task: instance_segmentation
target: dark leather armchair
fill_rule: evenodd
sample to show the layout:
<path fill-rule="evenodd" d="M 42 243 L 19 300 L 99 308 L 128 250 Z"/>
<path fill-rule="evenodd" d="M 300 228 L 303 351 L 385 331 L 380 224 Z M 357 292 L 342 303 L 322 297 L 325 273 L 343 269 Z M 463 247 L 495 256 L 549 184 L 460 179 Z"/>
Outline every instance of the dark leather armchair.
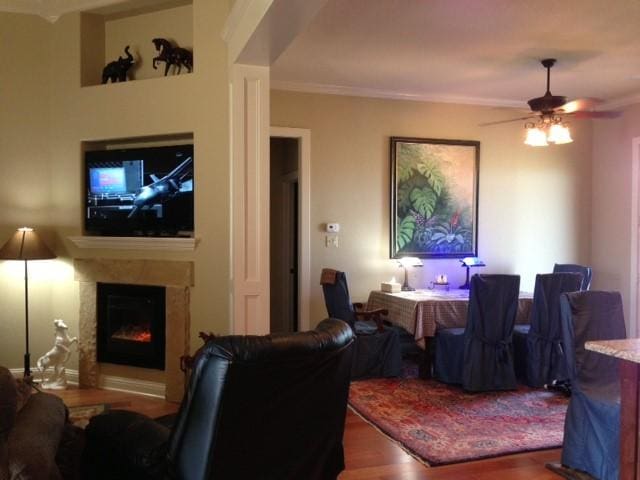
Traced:
<path fill-rule="evenodd" d="M 590 289 L 591 282 L 592 278 L 592 269 L 591 267 L 575 264 L 555 264 L 553 269 L 553 273 L 580 273 L 582 276 L 582 282 L 580 288 L 581 291 L 585 291 Z"/>
<path fill-rule="evenodd" d="M 219 337 L 209 341 L 196 358 L 187 391 L 171 429 L 142 415 L 124 411 L 112 411 L 92 418 L 86 430 L 85 477 L 93 479 L 171 479 L 182 480 L 235 479 L 335 479 L 344 466 L 342 441 L 348 395 L 353 336 L 348 324 L 336 319 L 326 319 L 314 331 L 266 336 L 235 336 Z"/>
<path fill-rule="evenodd" d="M 321 282 L 328 315 L 333 318 L 338 318 L 348 323 L 356 336 L 355 340 L 351 378 L 358 379 L 400 376 L 402 367 L 402 349 L 399 331 L 390 326 L 384 325 L 382 315 L 387 315 L 388 311 L 383 309 L 371 310 L 362 310 L 362 304 L 352 304 L 350 297 L 345 273 L 331 269 L 322 269 Z"/>

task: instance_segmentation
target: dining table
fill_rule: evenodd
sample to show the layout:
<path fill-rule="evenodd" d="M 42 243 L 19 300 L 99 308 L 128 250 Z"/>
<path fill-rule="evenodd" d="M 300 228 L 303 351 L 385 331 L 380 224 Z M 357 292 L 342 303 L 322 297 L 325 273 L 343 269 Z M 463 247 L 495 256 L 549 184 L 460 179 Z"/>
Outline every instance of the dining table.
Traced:
<path fill-rule="evenodd" d="M 437 328 L 465 328 L 469 301 L 469 289 L 453 289 L 435 288 L 391 293 L 380 291 L 370 291 L 366 309 L 376 309 L 380 308 L 388 310 L 388 321 L 402 327 L 413 335 L 420 346 L 424 348 L 427 339 L 435 336 Z M 533 293 L 520 291 L 516 319 L 516 324 L 529 324 L 529 317 L 533 302 Z"/>
<path fill-rule="evenodd" d="M 437 286 L 432 289 L 421 289 L 392 293 L 380 291 L 371 291 L 367 303 L 367 310 L 384 309 L 388 311 L 387 321 L 403 328 L 413 336 L 418 346 L 424 350 L 424 354 L 419 366 L 420 378 L 431 378 L 432 362 L 432 341 L 438 328 L 463 328 L 466 324 L 469 299 L 469 289 L 450 289 Z M 516 319 L 516 324 L 528 324 L 533 302 L 533 293 L 520 291 Z"/>

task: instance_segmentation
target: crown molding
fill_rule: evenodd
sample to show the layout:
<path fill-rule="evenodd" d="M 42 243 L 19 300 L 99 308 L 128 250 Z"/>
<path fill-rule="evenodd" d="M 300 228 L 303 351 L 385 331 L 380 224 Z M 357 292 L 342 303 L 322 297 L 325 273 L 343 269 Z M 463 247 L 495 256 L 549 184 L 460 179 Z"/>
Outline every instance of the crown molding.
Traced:
<path fill-rule="evenodd" d="M 43 6 L 40 0 L 0 0 L 0 12 L 15 13 L 30 14 L 35 15 L 39 15 L 42 11 Z"/>
<path fill-rule="evenodd" d="M 25 14 L 37 15 L 52 23 L 58 20 L 62 15 L 73 12 L 91 10 L 121 4 L 127 2 L 127 0 L 0 0 L 0 12 L 18 13 Z"/>
<path fill-rule="evenodd" d="M 350 96 L 427 102 L 446 103 L 483 106 L 516 108 L 526 108 L 526 104 L 522 101 L 461 96 L 442 94 L 429 94 L 400 92 L 347 86 L 292 82 L 271 80 L 271 90 L 281 90 L 298 92 L 328 94 Z"/>

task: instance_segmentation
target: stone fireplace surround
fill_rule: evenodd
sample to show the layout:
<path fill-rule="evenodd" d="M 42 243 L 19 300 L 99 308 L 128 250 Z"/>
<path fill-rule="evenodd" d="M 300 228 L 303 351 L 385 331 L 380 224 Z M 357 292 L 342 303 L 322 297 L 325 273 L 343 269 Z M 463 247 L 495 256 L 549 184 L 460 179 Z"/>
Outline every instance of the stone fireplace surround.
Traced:
<path fill-rule="evenodd" d="M 96 295 L 97 283 L 111 283 L 164 286 L 166 290 L 166 325 L 165 398 L 170 401 L 181 401 L 184 390 L 184 375 L 179 366 L 179 357 L 189 353 L 190 297 L 190 289 L 193 285 L 193 263 L 180 261 L 101 259 L 74 259 L 75 279 L 80 282 L 80 306 L 78 355 L 79 353 L 79 387 L 99 387 L 100 366 L 96 358 L 97 320 Z"/>

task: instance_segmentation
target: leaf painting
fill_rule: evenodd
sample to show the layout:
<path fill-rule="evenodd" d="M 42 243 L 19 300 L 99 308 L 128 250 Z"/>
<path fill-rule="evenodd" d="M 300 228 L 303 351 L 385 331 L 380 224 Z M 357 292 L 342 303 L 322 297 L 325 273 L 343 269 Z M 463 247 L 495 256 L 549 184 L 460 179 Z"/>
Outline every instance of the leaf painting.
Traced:
<path fill-rule="evenodd" d="M 405 256 L 434 257 L 462 257 L 476 254 L 477 222 L 477 194 L 479 142 L 417 139 L 392 138 L 392 225 L 391 254 L 394 258 Z"/>

